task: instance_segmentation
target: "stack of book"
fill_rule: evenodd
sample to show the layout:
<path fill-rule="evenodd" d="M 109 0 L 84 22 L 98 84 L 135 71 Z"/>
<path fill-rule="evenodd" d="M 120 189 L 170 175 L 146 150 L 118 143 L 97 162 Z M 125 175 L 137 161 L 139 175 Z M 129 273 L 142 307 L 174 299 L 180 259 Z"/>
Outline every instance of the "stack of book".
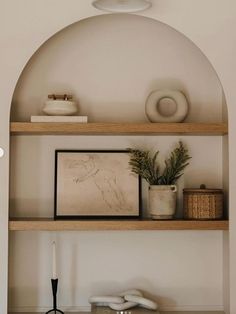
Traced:
<path fill-rule="evenodd" d="M 55 116 L 40 115 L 36 116 L 31 116 L 31 122 L 54 122 L 61 123 L 59 122 L 66 123 L 87 123 L 88 121 L 88 117 L 86 116 Z"/>

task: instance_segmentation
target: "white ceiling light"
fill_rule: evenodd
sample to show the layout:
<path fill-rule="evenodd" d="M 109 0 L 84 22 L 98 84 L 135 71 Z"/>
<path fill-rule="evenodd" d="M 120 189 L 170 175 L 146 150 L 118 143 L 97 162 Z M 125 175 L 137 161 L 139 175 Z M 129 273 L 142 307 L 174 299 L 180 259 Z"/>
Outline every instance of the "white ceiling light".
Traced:
<path fill-rule="evenodd" d="M 97 0 L 92 3 L 95 8 L 105 11 L 117 13 L 129 13 L 141 11 L 148 9 L 151 5 L 150 1 L 146 0 Z"/>

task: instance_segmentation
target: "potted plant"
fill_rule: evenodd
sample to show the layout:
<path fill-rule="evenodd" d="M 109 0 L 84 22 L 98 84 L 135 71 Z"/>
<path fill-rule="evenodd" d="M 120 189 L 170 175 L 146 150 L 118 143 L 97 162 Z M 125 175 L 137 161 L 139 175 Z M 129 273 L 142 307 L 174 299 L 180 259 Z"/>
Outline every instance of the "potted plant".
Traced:
<path fill-rule="evenodd" d="M 149 210 L 150 214 L 153 219 L 172 219 L 176 210 L 176 199 L 177 191 L 176 182 L 183 174 L 183 170 L 189 165 L 188 160 L 191 158 L 188 153 L 188 150 L 180 140 L 178 146 L 171 152 L 169 157 L 165 161 L 164 171 L 161 171 L 157 158 L 160 151 L 156 151 L 153 155 L 150 151 L 137 149 L 129 149 L 130 157 L 129 163 L 131 167 L 132 172 L 139 175 L 149 183 Z"/>

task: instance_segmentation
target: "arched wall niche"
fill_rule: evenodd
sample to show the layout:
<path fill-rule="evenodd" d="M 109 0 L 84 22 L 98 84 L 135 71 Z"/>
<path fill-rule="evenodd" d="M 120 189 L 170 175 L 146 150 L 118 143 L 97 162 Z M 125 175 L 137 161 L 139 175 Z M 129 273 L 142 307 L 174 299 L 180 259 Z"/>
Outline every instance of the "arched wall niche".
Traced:
<path fill-rule="evenodd" d="M 206 122 L 219 122 L 223 120 L 222 99 L 224 98 L 221 85 L 214 70 L 207 59 L 194 44 L 181 34 L 164 24 L 154 20 L 134 15 L 104 15 L 83 20 L 68 27 L 49 39 L 35 54 L 26 66 L 18 82 L 13 96 L 11 121 L 28 121 L 31 115 L 40 113 L 44 100 L 52 91 L 73 93 L 79 101 L 81 114 L 89 115 L 90 121 L 146 121 L 144 110 L 145 98 L 151 90 L 158 88 L 177 88 L 183 90 L 191 103 L 191 109 L 187 121 Z M 86 307 L 88 296 L 92 293 L 103 291 L 116 292 L 110 277 L 111 272 L 122 290 L 130 283 L 135 284 L 134 278 L 140 278 L 139 270 L 142 269 L 142 277 L 139 281 L 139 286 L 152 294 L 151 287 L 161 295 L 165 295 L 169 276 L 177 286 L 168 294 L 168 298 L 158 297 L 163 309 L 223 309 L 222 239 L 219 231 L 208 237 L 194 231 L 188 240 L 183 233 L 176 232 L 167 235 L 161 231 L 154 235 L 137 233 L 135 236 L 125 232 L 119 235 L 110 235 L 108 243 L 106 234 L 89 235 L 89 239 L 83 235 L 56 234 L 60 246 L 66 248 L 67 262 L 71 263 L 75 260 L 88 272 L 87 261 L 93 261 L 94 252 L 100 256 L 100 265 L 105 265 L 108 261 L 104 253 L 109 247 L 110 257 L 110 272 L 94 273 L 93 281 L 82 275 L 80 265 L 77 274 L 70 273 L 70 279 L 64 275 L 69 266 L 62 262 L 60 269 L 62 285 L 68 289 L 60 301 L 66 305 L 76 307 Z M 51 216 L 53 205 L 53 153 L 56 148 L 125 148 L 133 144 L 144 144 L 154 148 L 158 147 L 165 154 L 179 137 L 137 138 L 116 138 L 116 142 L 104 137 L 75 138 L 56 138 L 18 137 L 11 140 L 11 161 L 10 216 Z M 23 234 L 13 235 L 10 240 L 9 287 L 9 304 L 12 309 L 39 308 L 41 304 L 50 305 L 49 294 L 45 294 L 44 283 L 50 270 L 50 254 L 44 261 L 43 265 L 38 262 L 42 252 L 48 249 L 47 245 L 51 240 L 51 234 L 33 234 L 30 238 Z M 212 139 L 210 153 L 203 157 L 202 150 L 207 151 L 209 147 L 208 139 L 189 137 L 186 141 L 195 157 L 194 165 L 186 172 L 185 178 L 180 183 L 180 187 L 200 184 L 206 170 L 205 182 L 213 187 L 223 186 L 222 145 L 221 138 Z M 113 257 L 129 254 L 129 243 L 139 243 L 134 248 L 133 258 L 138 262 L 134 269 L 131 260 L 119 265 L 119 271 L 113 268 Z M 30 247 L 33 252 L 31 262 L 38 271 L 23 264 L 24 253 Z M 152 253 L 152 261 L 139 256 L 140 248 L 145 250 L 148 242 L 150 250 L 155 247 L 156 253 Z M 181 249 L 180 258 L 175 262 L 175 248 Z M 157 282 L 155 263 L 162 269 Z M 165 267 L 167 259 L 173 261 L 171 271 Z M 186 260 L 194 268 L 195 272 L 187 272 Z M 33 277 L 22 278 L 27 268 Z M 171 253 L 167 254 L 165 242 L 171 244 Z M 22 280 L 31 291 L 27 291 L 21 286 Z M 188 254 L 193 242 L 196 249 Z M 117 244 L 114 252 L 110 240 Z M 178 277 L 179 269 L 182 269 L 182 279 Z M 80 38 L 75 45 L 74 34 Z M 197 272 L 195 266 L 200 262 L 201 266 Z M 74 257 L 70 255 L 73 246 Z M 104 40 L 104 29 L 107 35 Z M 208 290 L 210 298 L 206 298 Z M 71 286 L 76 287 L 72 292 Z"/>
<path fill-rule="evenodd" d="M 154 90 L 167 88 L 182 90 L 186 95 L 190 104 L 190 109 L 186 122 L 219 122 L 227 119 L 227 109 L 223 101 L 223 92 L 221 84 L 215 71 L 205 56 L 192 41 L 171 27 L 157 20 L 137 15 L 121 14 L 108 14 L 87 18 L 74 23 L 60 31 L 46 41 L 34 54 L 26 65 L 18 81 L 14 92 L 11 109 L 11 121 L 30 121 L 30 116 L 40 114 L 47 95 L 53 92 L 62 93 L 72 93 L 79 102 L 79 114 L 88 115 L 90 122 L 126 122 L 131 121 L 142 122 L 147 121 L 145 114 L 145 101 L 149 93 Z"/>

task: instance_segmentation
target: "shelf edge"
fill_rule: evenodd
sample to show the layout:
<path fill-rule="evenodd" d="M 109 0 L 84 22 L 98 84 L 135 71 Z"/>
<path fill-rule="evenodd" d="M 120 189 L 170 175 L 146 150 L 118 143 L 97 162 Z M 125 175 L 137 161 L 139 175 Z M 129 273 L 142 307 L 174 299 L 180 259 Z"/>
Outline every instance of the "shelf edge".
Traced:
<path fill-rule="evenodd" d="M 80 123 L 41 123 L 19 122 L 10 122 L 10 131 L 11 135 L 153 135 L 158 134 L 169 135 L 173 134 L 190 135 L 224 135 L 228 134 L 228 125 L 225 123 Z"/>
<path fill-rule="evenodd" d="M 90 221 L 86 220 L 75 221 L 61 220 L 57 221 L 51 220 L 41 220 L 37 219 L 33 220 L 26 220 L 9 220 L 9 230 L 12 231 L 136 231 L 147 230 L 151 231 L 166 230 L 228 230 L 229 224 L 227 220 L 209 221 L 178 220 L 172 221 L 156 221 L 152 220 L 136 221 L 116 220 L 110 221 L 112 220 L 106 221 L 94 220 Z"/>

